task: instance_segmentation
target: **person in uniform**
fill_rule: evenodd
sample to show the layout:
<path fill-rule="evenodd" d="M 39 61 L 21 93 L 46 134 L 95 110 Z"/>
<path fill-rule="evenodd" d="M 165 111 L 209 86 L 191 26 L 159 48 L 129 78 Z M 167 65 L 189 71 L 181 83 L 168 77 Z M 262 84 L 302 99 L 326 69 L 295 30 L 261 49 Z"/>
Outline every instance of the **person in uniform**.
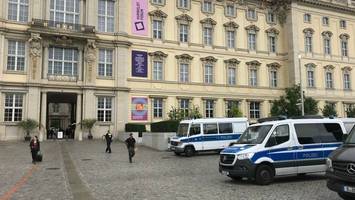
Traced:
<path fill-rule="evenodd" d="M 111 146 L 110 148 L 112 141 L 113 137 L 109 130 L 108 130 L 105 136 L 106 142 L 107 145 L 106 150 L 105 152 L 107 153 L 111 153 Z"/>
<path fill-rule="evenodd" d="M 136 140 L 134 138 L 132 133 L 131 132 L 129 138 L 126 139 L 125 142 L 127 146 L 129 157 L 129 162 L 132 163 L 132 158 L 134 157 L 135 153 L 135 146 Z"/>

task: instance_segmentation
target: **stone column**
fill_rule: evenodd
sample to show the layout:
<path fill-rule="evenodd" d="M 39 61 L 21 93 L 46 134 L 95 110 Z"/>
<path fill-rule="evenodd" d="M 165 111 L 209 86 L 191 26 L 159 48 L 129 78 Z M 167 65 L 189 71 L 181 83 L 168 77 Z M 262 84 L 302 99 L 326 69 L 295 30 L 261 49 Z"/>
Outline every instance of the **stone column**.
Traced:
<path fill-rule="evenodd" d="M 41 64 L 42 50 L 42 39 L 40 36 L 40 34 L 34 33 L 32 33 L 31 36 L 30 40 L 29 38 L 30 54 L 30 58 L 31 56 L 30 63 L 30 67 L 28 71 L 30 76 L 29 79 L 29 80 L 33 80 L 40 79 Z"/>
<path fill-rule="evenodd" d="M 41 97 L 41 112 L 40 127 L 40 131 L 39 140 L 42 141 L 46 139 L 46 128 L 47 112 L 47 92 L 42 92 Z"/>
<path fill-rule="evenodd" d="M 82 141 L 83 136 L 82 135 L 81 125 L 78 123 L 80 123 L 82 119 L 81 120 L 82 116 L 82 94 L 77 94 L 76 112 L 76 123 L 75 136 L 77 140 Z"/>

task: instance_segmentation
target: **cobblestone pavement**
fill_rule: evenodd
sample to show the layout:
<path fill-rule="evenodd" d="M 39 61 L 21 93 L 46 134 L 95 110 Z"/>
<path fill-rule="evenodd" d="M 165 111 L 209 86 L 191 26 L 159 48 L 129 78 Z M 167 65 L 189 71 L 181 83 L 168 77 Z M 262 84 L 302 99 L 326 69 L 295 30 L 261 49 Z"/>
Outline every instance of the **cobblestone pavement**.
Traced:
<path fill-rule="evenodd" d="M 326 187 L 326 182 L 323 175 L 308 175 L 304 177 L 295 177 L 278 179 L 272 184 L 268 186 L 258 186 L 246 181 L 234 181 L 218 173 L 218 154 L 203 154 L 191 158 L 177 157 L 170 152 L 160 152 L 143 147 L 139 147 L 133 163 L 129 164 L 127 150 L 123 144 L 116 142 L 112 144 L 112 154 L 104 153 L 106 143 L 102 141 L 64 142 L 46 142 L 41 145 L 44 153 L 44 162 L 40 164 L 26 184 L 14 194 L 13 199 L 72 199 L 71 186 L 68 181 L 67 174 L 64 164 L 61 143 L 68 152 L 82 183 L 93 197 L 97 199 L 139 200 L 172 199 L 182 200 L 189 199 L 236 199 L 240 200 L 247 199 L 253 200 L 290 199 L 319 199 L 339 200 L 336 193 L 329 191 Z M 28 146 L 23 143 L 0 143 L 0 156 L 2 160 L 0 166 L 0 197 L 14 185 L 32 166 Z M 60 170 L 47 170 L 52 167 L 58 167 Z"/>

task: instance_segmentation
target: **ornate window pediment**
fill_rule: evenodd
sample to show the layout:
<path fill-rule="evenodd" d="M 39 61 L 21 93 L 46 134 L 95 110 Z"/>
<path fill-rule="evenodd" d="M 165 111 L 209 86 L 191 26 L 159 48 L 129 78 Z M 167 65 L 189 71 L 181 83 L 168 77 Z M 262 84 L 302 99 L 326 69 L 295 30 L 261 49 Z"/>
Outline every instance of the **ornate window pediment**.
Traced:
<path fill-rule="evenodd" d="M 148 55 L 154 57 L 154 59 L 159 60 L 163 60 L 169 55 L 167 54 L 166 54 L 161 51 L 156 51 L 154 52 L 148 53 Z"/>
<path fill-rule="evenodd" d="M 267 64 L 267 67 L 274 69 L 278 69 L 282 66 L 278 63 L 276 62 L 272 62 L 274 63 Z"/>
<path fill-rule="evenodd" d="M 193 58 L 194 57 L 188 54 L 180 54 L 182 55 L 177 55 L 174 57 L 180 61 L 178 62 L 181 62 L 190 63 L 190 62 Z"/>
<path fill-rule="evenodd" d="M 165 19 L 168 15 L 162 11 L 160 10 L 155 10 L 148 13 L 151 17 L 157 18 L 164 19 Z"/>
<path fill-rule="evenodd" d="M 281 32 L 280 31 L 274 28 L 270 28 L 265 31 L 267 34 L 272 34 L 277 35 Z"/>
<path fill-rule="evenodd" d="M 352 71 L 352 67 L 346 66 L 342 68 L 342 71 L 347 72 L 348 72 Z"/>
<path fill-rule="evenodd" d="M 176 20 L 182 23 L 191 23 L 193 20 L 194 19 L 190 16 L 186 14 L 182 14 L 180 15 L 175 17 Z"/>
<path fill-rule="evenodd" d="M 256 68 L 260 66 L 261 64 L 259 61 L 255 60 L 251 61 L 245 63 L 250 67 L 255 67 Z"/>
<path fill-rule="evenodd" d="M 306 67 L 309 69 L 314 69 L 316 66 L 316 64 L 312 63 L 307 63 L 309 64 L 305 64 L 305 68 Z"/>
<path fill-rule="evenodd" d="M 200 21 L 200 23 L 204 25 L 207 25 L 214 26 L 218 23 L 216 21 L 211 18 L 206 18 Z"/>
<path fill-rule="evenodd" d="M 322 36 L 327 38 L 331 38 L 333 34 L 332 32 L 328 31 L 324 31 L 323 33 L 322 31 Z"/>
<path fill-rule="evenodd" d="M 223 24 L 224 27 L 229 30 L 234 30 L 239 28 L 239 25 L 236 23 L 232 21 L 228 22 L 227 22 Z"/>
<path fill-rule="evenodd" d="M 255 25 L 250 25 L 244 28 L 248 31 L 253 31 L 257 32 L 261 29 L 259 28 Z"/>
<path fill-rule="evenodd" d="M 315 31 L 311 28 L 306 28 L 302 31 L 307 35 L 313 35 L 313 34 Z"/>
<path fill-rule="evenodd" d="M 351 37 L 347 34 L 345 33 L 342 34 L 338 37 L 342 40 L 347 40 Z"/>
<path fill-rule="evenodd" d="M 207 56 L 207 57 L 200 58 L 201 61 L 204 62 L 213 63 L 217 62 L 217 59 L 215 57 L 211 56 Z"/>
<path fill-rule="evenodd" d="M 224 61 L 225 63 L 229 65 L 237 65 L 241 62 L 237 59 L 233 58 L 225 60 Z"/>
<path fill-rule="evenodd" d="M 324 66 L 324 69 L 328 71 L 333 71 L 334 68 L 336 68 L 332 65 L 328 65 Z"/>

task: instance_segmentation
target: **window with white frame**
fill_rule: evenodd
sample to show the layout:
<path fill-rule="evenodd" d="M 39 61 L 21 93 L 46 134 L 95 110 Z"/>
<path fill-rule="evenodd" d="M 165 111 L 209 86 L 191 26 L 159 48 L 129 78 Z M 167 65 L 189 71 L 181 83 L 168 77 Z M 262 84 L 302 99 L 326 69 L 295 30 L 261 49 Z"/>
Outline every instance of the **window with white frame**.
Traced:
<path fill-rule="evenodd" d="M 114 32 L 114 21 L 115 11 L 114 13 L 115 7 L 115 1 L 113 0 L 99 0 L 98 5 L 98 30 L 101 32 Z"/>
<path fill-rule="evenodd" d="M 327 17 L 323 17 L 322 20 L 322 24 L 325 26 L 329 26 L 329 18 Z"/>
<path fill-rule="evenodd" d="M 189 82 L 189 64 L 185 63 L 180 63 L 179 66 L 179 81 L 183 83 L 185 83 Z"/>
<path fill-rule="evenodd" d="M 187 117 L 189 114 L 190 103 L 190 99 L 180 99 L 179 102 L 179 108 L 182 112 L 183 113 L 183 117 Z"/>
<path fill-rule="evenodd" d="M 267 14 L 267 22 L 270 23 L 276 23 L 276 16 L 274 12 L 270 10 L 269 10 Z"/>
<path fill-rule="evenodd" d="M 153 117 L 156 118 L 163 118 L 163 99 L 161 98 L 154 98 L 153 101 Z"/>
<path fill-rule="evenodd" d="M 257 20 L 257 13 L 255 8 L 248 8 L 247 11 L 247 19 L 250 20 Z"/>
<path fill-rule="evenodd" d="M 153 80 L 163 80 L 163 61 L 158 60 L 154 60 L 153 63 L 153 67 L 152 71 L 153 75 Z"/>
<path fill-rule="evenodd" d="M 310 64 L 308 65 L 306 65 L 307 71 L 307 86 L 311 88 L 315 87 L 315 77 L 314 66 Z"/>
<path fill-rule="evenodd" d="M 28 14 L 29 0 L 8 0 L 8 19 L 11 20 L 21 22 L 27 22 L 28 20 Z"/>
<path fill-rule="evenodd" d="M 227 47 L 231 49 L 234 49 L 235 47 L 235 31 L 233 30 L 228 30 L 226 31 L 227 43 Z"/>
<path fill-rule="evenodd" d="M 99 56 L 98 71 L 98 75 L 101 76 L 108 77 L 112 77 L 113 56 L 113 50 L 111 49 L 99 49 Z"/>
<path fill-rule="evenodd" d="M 237 72 L 236 71 L 236 67 L 232 65 L 230 65 L 229 67 L 228 65 L 227 72 L 227 80 L 228 85 L 236 85 L 236 76 Z"/>
<path fill-rule="evenodd" d="M 190 0 L 178 0 L 178 8 L 187 9 L 189 9 L 190 5 L 189 7 L 190 4 Z"/>
<path fill-rule="evenodd" d="M 249 31 L 248 34 L 248 49 L 251 51 L 256 51 L 256 32 L 253 31 Z"/>
<path fill-rule="evenodd" d="M 340 20 L 339 24 L 340 22 L 340 28 L 341 28 L 345 29 L 347 25 L 345 20 Z"/>
<path fill-rule="evenodd" d="M 350 90 L 351 88 L 351 80 L 350 71 L 348 70 L 343 70 L 343 84 L 344 90 Z"/>
<path fill-rule="evenodd" d="M 225 15 L 228 17 L 234 17 L 236 16 L 236 12 L 235 5 L 231 3 L 228 3 L 225 7 Z"/>
<path fill-rule="evenodd" d="M 79 24 L 80 16 L 80 0 L 50 0 L 50 19 L 51 21 L 69 23 L 75 24 Z"/>
<path fill-rule="evenodd" d="M 305 14 L 304 15 L 304 22 L 310 23 L 311 21 L 311 15 L 307 13 Z"/>
<path fill-rule="evenodd" d="M 76 76 L 77 74 L 78 62 L 79 58 L 78 51 L 77 49 L 70 48 L 50 47 L 48 51 L 49 51 L 48 64 L 48 74 L 53 75 L 57 75 Z"/>
<path fill-rule="evenodd" d="M 250 67 L 249 72 L 249 85 L 253 87 L 256 87 L 258 83 L 257 82 L 258 78 L 257 77 L 257 68 L 255 67 Z"/>
<path fill-rule="evenodd" d="M 162 39 L 162 33 L 163 35 L 162 29 L 163 31 L 163 22 L 160 20 L 155 19 L 152 21 L 153 33 L 153 38 L 156 39 Z"/>
<path fill-rule="evenodd" d="M 181 42 L 186 43 L 188 42 L 189 32 L 189 25 L 185 24 L 180 24 L 179 29 L 179 37 L 180 35 L 179 40 Z"/>
<path fill-rule="evenodd" d="M 232 109 L 237 108 L 239 108 L 239 101 L 235 100 L 227 100 L 226 103 L 226 116 L 229 117 L 233 117 L 232 112 L 231 113 Z"/>
<path fill-rule="evenodd" d="M 329 71 L 327 70 L 325 75 L 326 77 L 326 88 L 329 89 L 333 89 L 333 72 L 329 70 Z"/>
<path fill-rule="evenodd" d="M 4 104 L 5 102 L 4 109 L 4 121 L 7 122 L 15 122 L 22 121 L 23 111 L 23 94 L 15 93 L 6 93 L 5 95 L 5 99 Z"/>
<path fill-rule="evenodd" d="M 165 0 L 151 0 L 152 4 L 160 5 L 164 5 L 165 4 Z"/>
<path fill-rule="evenodd" d="M 7 64 L 7 70 L 12 71 L 24 71 L 25 67 L 25 51 L 26 53 L 25 46 L 25 42 L 21 41 L 12 40 L 8 40 L 8 45 Z"/>
<path fill-rule="evenodd" d="M 276 53 L 276 36 L 274 35 L 270 35 L 268 36 L 269 48 L 269 52 L 272 53 Z"/>
<path fill-rule="evenodd" d="M 327 55 L 331 55 L 331 45 L 330 38 L 324 38 L 324 54 Z"/>
<path fill-rule="evenodd" d="M 252 119 L 259 119 L 260 117 L 260 102 L 249 102 L 249 117 Z"/>
<path fill-rule="evenodd" d="M 348 42 L 349 36 L 347 34 L 343 34 L 340 36 L 341 44 L 341 55 L 344 57 L 348 57 Z"/>
<path fill-rule="evenodd" d="M 212 27 L 204 27 L 203 32 L 204 44 L 208 46 L 211 46 L 212 44 L 212 38 L 213 32 L 212 34 L 213 30 Z"/>
<path fill-rule="evenodd" d="M 208 84 L 212 84 L 214 82 L 213 77 L 214 79 L 214 71 L 213 69 L 214 67 L 212 63 L 205 63 L 204 66 L 204 82 Z"/>
<path fill-rule="evenodd" d="M 306 29 L 304 30 L 305 36 L 305 52 L 308 53 L 312 53 L 313 51 L 313 45 L 312 47 L 313 43 L 312 40 L 313 36 L 313 32 L 315 32 L 311 29 Z"/>
<path fill-rule="evenodd" d="M 112 120 L 112 97 L 107 97 L 101 96 L 96 99 L 98 99 L 97 112 L 97 120 L 101 122 L 111 122 Z"/>
<path fill-rule="evenodd" d="M 273 69 L 275 68 L 271 69 L 270 70 L 270 87 L 276 88 L 277 86 L 278 88 L 278 76 L 277 69 Z"/>
<path fill-rule="evenodd" d="M 214 100 L 205 100 L 205 117 L 208 118 L 213 118 L 214 116 L 214 102 L 215 104 Z"/>
<path fill-rule="evenodd" d="M 202 7 L 202 11 L 208 13 L 213 13 L 213 4 L 212 0 L 203 0 Z"/>

